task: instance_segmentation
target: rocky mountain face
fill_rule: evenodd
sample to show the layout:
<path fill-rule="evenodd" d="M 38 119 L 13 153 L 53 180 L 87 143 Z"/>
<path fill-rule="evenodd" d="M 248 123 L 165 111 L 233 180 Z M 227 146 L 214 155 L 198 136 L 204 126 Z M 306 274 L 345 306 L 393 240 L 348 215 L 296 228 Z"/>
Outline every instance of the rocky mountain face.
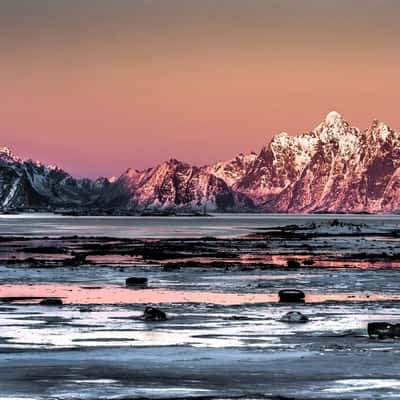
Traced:
<path fill-rule="evenodd" d="M 178 209 L 205 211 L 251 211 L 304 213 L 317 212 L 400 212 L 400 134 L 376 119 L 367 130 L 362 131 L 346 122 L 341 115 L 333 111 L 312 131 L 296 136 L 290 136 L 284 132 L 277 135 L 258 153 L 240 154 L 232 160 L 202 167 L 197 167 L 175 160 L 171 160 L 149 169 L 141 171 L 129 169 L 118 178 L 110 180 L 103 178 L 93 181 L 85 179 L 75 179 L 60 169 L 17 158 L 6 148 L 0 149 L 0 205 L 2 209 L 23 208 L 80 208 L 145 210 Z"/>
<path fill-rule="evenodd" d="M 121 189 L 117 185 L 113 185 L 104 178 L 93 181 L 88 179 L 76 179 L 57 167 L 46 166 L 30 160 L 24 161 L 13 155 L 9 148 L 0 148 L 0 208 L 4 210 L 19 209 L 53 210 L 59 208 L 102 207 L 112 207 L 124 205 L 129 197 L 125 189 Z"/>
<path fill-rule="evenodd" d="M 130 169 L 119 178 L 117 182 L 122 186 L 128 188 L 131 194 L 131 207 L 137 209 L 179 208 L 202 211 L 248 210 L 254 207 L 253 202 L 245 195 L 231 189 L 225 181 L 205 168 L 199 168 L 173 159 L 148 170 L 140 171 Z"/>
<path fill-rule="evenodd" d="M 400 194 L 398 182 L 400 162 L 400 134 L 392 130 L 385 124 L 375 120 L 367 130 L 363 131 L 353 127 L 336 112 L 331 112 L 321 124 L 311 132 L 295 137 L 290 137 L 283 133 L 276 136 L 268 146 L 262 150 L 250 173 L 236 185 L 237 189 L 253 198 L 262 209 L 274 212 L 381 212 L 398 211 Z"/>

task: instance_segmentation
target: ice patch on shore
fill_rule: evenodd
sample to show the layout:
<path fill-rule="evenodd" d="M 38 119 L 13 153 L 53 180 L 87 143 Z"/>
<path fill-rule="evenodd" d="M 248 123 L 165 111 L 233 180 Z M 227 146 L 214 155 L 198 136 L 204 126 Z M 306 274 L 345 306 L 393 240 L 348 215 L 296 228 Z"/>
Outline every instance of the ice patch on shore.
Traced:
<path fill-rule="evenodd" d="M 352 393 L 355 391 L 370 391 L 376 389 L 393 389 L 400 390 L 400 380 L 396 379 L 345 379 L 343 380 L 339 380 L 335 382 L 336 386 L 324 390 L 325 392 L 340 393 Z"/>
<path fill-rule="evenodd" d="M 377 226 L 364 223 L 353 223 L 341 221 L 336 219 L 331 221 L 325 221 L 317 223 L 312 223 L 301 225 L 288 226 L 285 230 L 292 230 L 298 232 L 322 235 L 344 235 L 367 234 L 379 234 L 392 232 L 399 228 L 397 225 L 383 225 Z"/>

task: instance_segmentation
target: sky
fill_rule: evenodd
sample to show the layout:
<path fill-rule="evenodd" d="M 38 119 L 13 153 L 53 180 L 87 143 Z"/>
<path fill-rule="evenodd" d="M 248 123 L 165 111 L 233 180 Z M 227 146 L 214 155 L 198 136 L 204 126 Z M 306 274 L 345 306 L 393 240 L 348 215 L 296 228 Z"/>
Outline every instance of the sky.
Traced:
<path fill-rule="evenodd" d="M 0 146 L 8 146 L 19 156 L 57 165 L 76 176 L 94 177 L 119 175 L 129 167 L 143 169 L 173 157 L 199 166 L 231 158 L 242 152 L 258 151 L 278 132 L 285 131 L 293 135 L 311 130 L 332 110 L 337 110 L 351 123 L 365 130 L 375 117 L 400 130 L 400 23 L 400 0 L 81 0 L 0 0 L 0 91 L 2 98 L 0 110 Z"/>

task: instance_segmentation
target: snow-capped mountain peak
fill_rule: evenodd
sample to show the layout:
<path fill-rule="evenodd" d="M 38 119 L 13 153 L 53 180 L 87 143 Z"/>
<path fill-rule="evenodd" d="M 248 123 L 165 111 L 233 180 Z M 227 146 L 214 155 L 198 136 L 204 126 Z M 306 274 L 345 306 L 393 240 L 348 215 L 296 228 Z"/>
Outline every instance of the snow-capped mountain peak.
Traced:
<path fill-rule="evenodd" d="M 232 186 L 243 178 L 248 171 L 253 165 L 258 156 L 255 152 L 250 152 L 252 153 L 246 154 L 240 153 L 238 156 L 228 161 L 219 162 L 213 165 L 204 167 L 207 172 L 225 181 L 229 185 L 227 186 Z"/>
<path fill-rule="evenodd" d="M 328 126 L 332 126 L 341 124 L 343 122 L 343 118 L 341 114 L 336 111 L 332 111 L 328 113 L 325 119 L 325 124 Z"/>
<path fill-rule="evenodd" d="M 230 160 L 202 167 L 172 159 L 145 170 L 129 169 L 117 179 L 102 179 L 94 181 L 75 179 L 63 171 L 30 161 L 23 161 L 13 155 L 8 148 L 0 148 L 0 206 L 5 208 L 16 207 L 120 207 L 133 209 L 182 208 L 216 210 L 242 210 L 254 209 L 272 212 L 386 212 L 400 211 L 400 134 L 381 121 L 375 119 L 367 130 L 355 128 L 337 112 L 332 110 L 316 128 L 308 132 L 293 136 L 281 131 L 258 153 L 240 154 Z"/>
<path fill-rule="evenodd" d="M 20 162 L 21 160 L 13 154 L 13 152 L 7 147 L 0 147 L 0 160 L 8 162 Z"/>
<path fill-rule="evenodd" d="M 391 137 L 392 137 L 396 136 L 396 132 L 395 132 L 385 123 L 377 119 L 374 119 L 371 125 L 367 130 L 366 132 L 371 135 L 374 140 L 375 141 L 379 141 L 383 142 L 387 140 Z"/>

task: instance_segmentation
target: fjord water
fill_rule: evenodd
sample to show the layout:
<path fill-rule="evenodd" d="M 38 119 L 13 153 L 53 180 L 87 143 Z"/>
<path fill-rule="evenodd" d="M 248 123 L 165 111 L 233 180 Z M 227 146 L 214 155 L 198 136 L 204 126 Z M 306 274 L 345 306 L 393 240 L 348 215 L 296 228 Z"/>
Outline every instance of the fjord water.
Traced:
<path fill-rule="evenodd" d="M 41 236 L 101 236 L 133 238 L 206 237 L 204 236 L 225 237 L 236 236 L 251 233 L 259 229 L 286 225 L 315 223 L 337 219 L 340 221 L 358 224 L 364 223 L 373 226 L 400 225 L 400 215 L 392 215 L 386 214 L 378 215 L 340 214 L 313 214 L 230 214 L 226 213 L 192 217 L 180 216 L 157 217 L 125 216 L 103 216 L 99 217 L 87 216 L 78 217 L 74 216 L 63 216 L 52 214 L 34 214 L 0 215 L 0 235 Z"/>

